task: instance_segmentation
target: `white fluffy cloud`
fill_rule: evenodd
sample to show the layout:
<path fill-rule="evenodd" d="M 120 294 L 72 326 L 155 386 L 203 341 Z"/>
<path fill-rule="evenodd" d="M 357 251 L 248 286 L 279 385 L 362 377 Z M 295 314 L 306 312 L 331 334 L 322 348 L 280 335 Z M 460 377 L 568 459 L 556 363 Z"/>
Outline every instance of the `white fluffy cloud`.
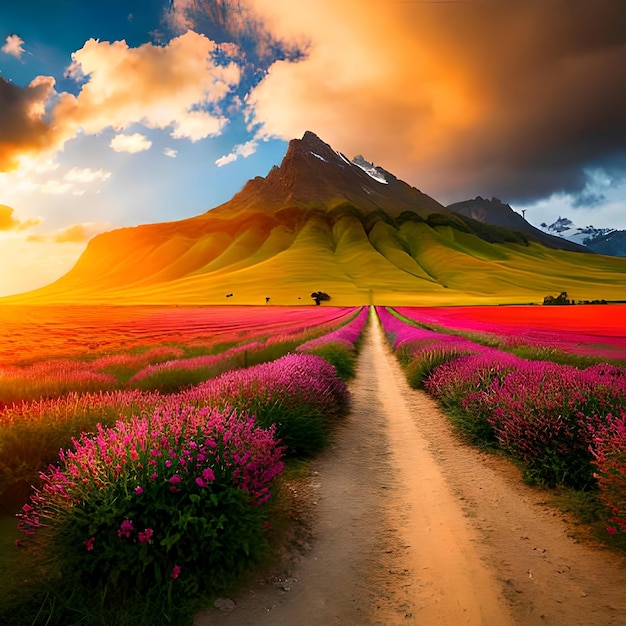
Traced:
<path fill-rule="evenodd" d="M 64 77 L 76 80 L 81 86 L 78 95 L 56 91 L 55 78 L 38 76 L 26 87 L 20 87 L 0 78 L 0 171 L 10 171 L 20 166 L 24 159 L 48 150 L 57 150 L 80 132 L 95 135 L 108 128 L 121 132 L 135 124 L 141 124 L 149 128 L 169 131 L 172 137 L 196 141 L 220 134 L 228 120 L 220 111 L 221 102 L 240 84 L 241 72 L 236 62 L 216 63 L 217 44 L 203 35 L 188 31 L 164 45 L 144 44 L 133 49 L 124 41 L 109 42 L 91 39 L 72 55 L 73 60 Z M 21 39 L 12 36 L 3 47 L 4 51 L 15 56 L 21 49 Z"/>
<path fill-rule="evenodd" d="M 149 150 L 153 143 L 144 135 L 140 133 L 128 134 L 119 133 L 110 142 L 109 146 L 116 152 L 121 152 L 136 153 Z"/>
<path fill-rule="evenodd" d="M 71 182 L 88 183 L 98 181 L 105 181 L 109 179 L 111 175 L 111 173 L 102 169 L 94 170 L 87 168 L 80 168 L 74 167 L 65 174 L 64 179 Z"/>
<path fill-rule="evenodd" d="M 251 140 L 235 147 L 233 151 L 227 155 L 221 157 L 214 162 L 217 167 L 221 167 L 237 160 L 239 156 L 246 158 L 255 153 L 258 144 L 256 140 Z"/>

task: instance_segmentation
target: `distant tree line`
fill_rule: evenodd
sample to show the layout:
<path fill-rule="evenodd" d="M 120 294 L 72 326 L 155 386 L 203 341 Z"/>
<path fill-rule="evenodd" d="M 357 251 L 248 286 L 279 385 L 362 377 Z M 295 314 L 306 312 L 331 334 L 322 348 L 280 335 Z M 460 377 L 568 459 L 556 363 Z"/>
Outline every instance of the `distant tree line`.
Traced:
<path fill-rule="evenodd" d="M 575 302 L 575 301 L 568 298 L 567 292 L 563 291 L 556 297 L 551 295 L 545 296 L 543 303 L 545 305 L 573 305 L 577 303 L 580 304 L 608 304 L 606 300 L 593 300 L 591 301 L 587 300 Z"/>

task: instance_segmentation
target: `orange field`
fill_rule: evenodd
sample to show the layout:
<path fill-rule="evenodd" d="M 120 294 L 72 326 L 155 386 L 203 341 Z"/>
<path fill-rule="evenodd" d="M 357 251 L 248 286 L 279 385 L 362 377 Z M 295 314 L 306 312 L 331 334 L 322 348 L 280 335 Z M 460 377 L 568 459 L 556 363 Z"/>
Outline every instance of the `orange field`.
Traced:
<path fill-rule="evenodd" d="M 260 336 L 275 335 L 349 318 L 355 309 L 312 305 L 288 307 L 262 306 L 163 307 L 133 306 L 0 306 L 0 365 L 24 364 L 50 358 L 83 356 L 88 353 L 94 356 L 128 351 L 147 345 L 184 342 L 188 345 L 195 343 L 206 345 L 239 341 Z"/>

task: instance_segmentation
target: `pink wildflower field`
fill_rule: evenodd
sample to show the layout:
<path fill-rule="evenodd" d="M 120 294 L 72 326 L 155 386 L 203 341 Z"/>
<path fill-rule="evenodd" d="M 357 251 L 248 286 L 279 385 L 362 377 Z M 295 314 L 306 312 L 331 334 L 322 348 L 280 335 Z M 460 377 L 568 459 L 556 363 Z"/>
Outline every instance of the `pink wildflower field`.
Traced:
<path fill-rule="evenodd" d="M 523 344 L 554 348 L 582 355 L 598 356 L 613 359 L 626 359 L 626 305 L 573 305 L 569 306 L 511 306 L 493 307 L 487 306 L 465 307 L 398 307 L 397 311 L 408 318 L 427 324 L 455 330 L 468 331 L 495 335 L 513 344 Z"/>

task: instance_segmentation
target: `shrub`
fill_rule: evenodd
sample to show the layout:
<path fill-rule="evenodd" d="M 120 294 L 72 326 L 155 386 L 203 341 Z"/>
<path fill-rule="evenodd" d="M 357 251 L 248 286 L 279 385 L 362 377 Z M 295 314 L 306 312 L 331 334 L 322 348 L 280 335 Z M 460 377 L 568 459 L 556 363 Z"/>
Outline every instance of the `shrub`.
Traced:
<path fill-rule="evenodd" d="M 164 400 L 159 395 L 135 391 L 115 391 L 99 393 L 70 393 L 62 397 L 17 403 L 0 411 L 0 505 L 15 511 L 28 496 L 31 486 L 38 483 L 40 471 L 58 460 L 59 449 L 68 447 L 73 437 L 82 432 L 95 432 L 98 423 L 112 425 L 123 416 L 128 416 L 152 409 Z"/>
<path fill-rule="evenodd" d="M 263 504 L 270 496 L 270 483 L 282 471 L 281 450 L 276 443 L 274 429 L 260 429 L 248 415 L 192 407 L 179 402 L 156 410 L 150 416 L 134 417 L 128 422 L 119 421 L 113 428 L 99 427 L 97 434 L 73 441 L 74 449 L 60 454 L 60 463 L 42 475 L 42 485 L 23 508 L 18 526 L 26 535 L 22 545 L 31 558 L 37 556 L 47 578 L 61 581 L 65 589 L 84 588 L 110 606 L 149 592 L 180 599 L 218 592 L 261 554 L 265 546 Z"/>
<path fill-rule="evenodd" d="M 264 428 L 276 424 L 276 433 L 286 447 L 286 453 L 292 456 L 307 456 L 320 450 L 326 441 L 331 423 L 344 414 L 348 407 L 349 395 L 346 387 L 331 364 L 319 356 L 307 354 L 291 354 L 271 362 L 244 369 L 227 372 L 179 395 L 187 402 L 223 407 L 232 406 L 255 415 L 256 423 Z"/>
<path fill-rule="evenodd" d="M 435 346 L 423 349 L 413 353 L 404 372 L 411 387 L 416 388 L 424 388 L 424 382 L 438 366 L 468 353 L 468 351 L 451 343 L 450 344 L 441 346 Z"/>
<path fill-rule="evenodd" d="M 611 414 L 607 416 L 605 424 L 597 428 L 593 434 L 594 448 L 594 464 L 597 470 L 595 475 L 600 491 L 600 499 L 611 509 L 612 515 L 609 519 L 610 525 L 607 529 L 612 535 L 620 531 L 626 534 L 626 410 L 619 408 L 619 416 Z"/>
<path fill-rule="evenodd" d="M 355 377 L 356 360 L 356 356 L 353 348 L 345 343 L 337 341 L 330 341 L 313 348 L 310 348 L 307 352 L 321 357 L 330 363 L 335 369 L 339 377 L 343 380 L 349 380 Z"/>
<path fill-rule="evenodd" d="M 369 309 L 364 307 L 358 313 L 350 322 L 331 332 L 306 342 L 297 347 L 297 352 L 306 352 L 320 356 L 330 362 L 335 368 L 339 376 L 344 380 L 352 379 L 355 374 L 356 354 L 365 324 L 369 314 Z"/>

